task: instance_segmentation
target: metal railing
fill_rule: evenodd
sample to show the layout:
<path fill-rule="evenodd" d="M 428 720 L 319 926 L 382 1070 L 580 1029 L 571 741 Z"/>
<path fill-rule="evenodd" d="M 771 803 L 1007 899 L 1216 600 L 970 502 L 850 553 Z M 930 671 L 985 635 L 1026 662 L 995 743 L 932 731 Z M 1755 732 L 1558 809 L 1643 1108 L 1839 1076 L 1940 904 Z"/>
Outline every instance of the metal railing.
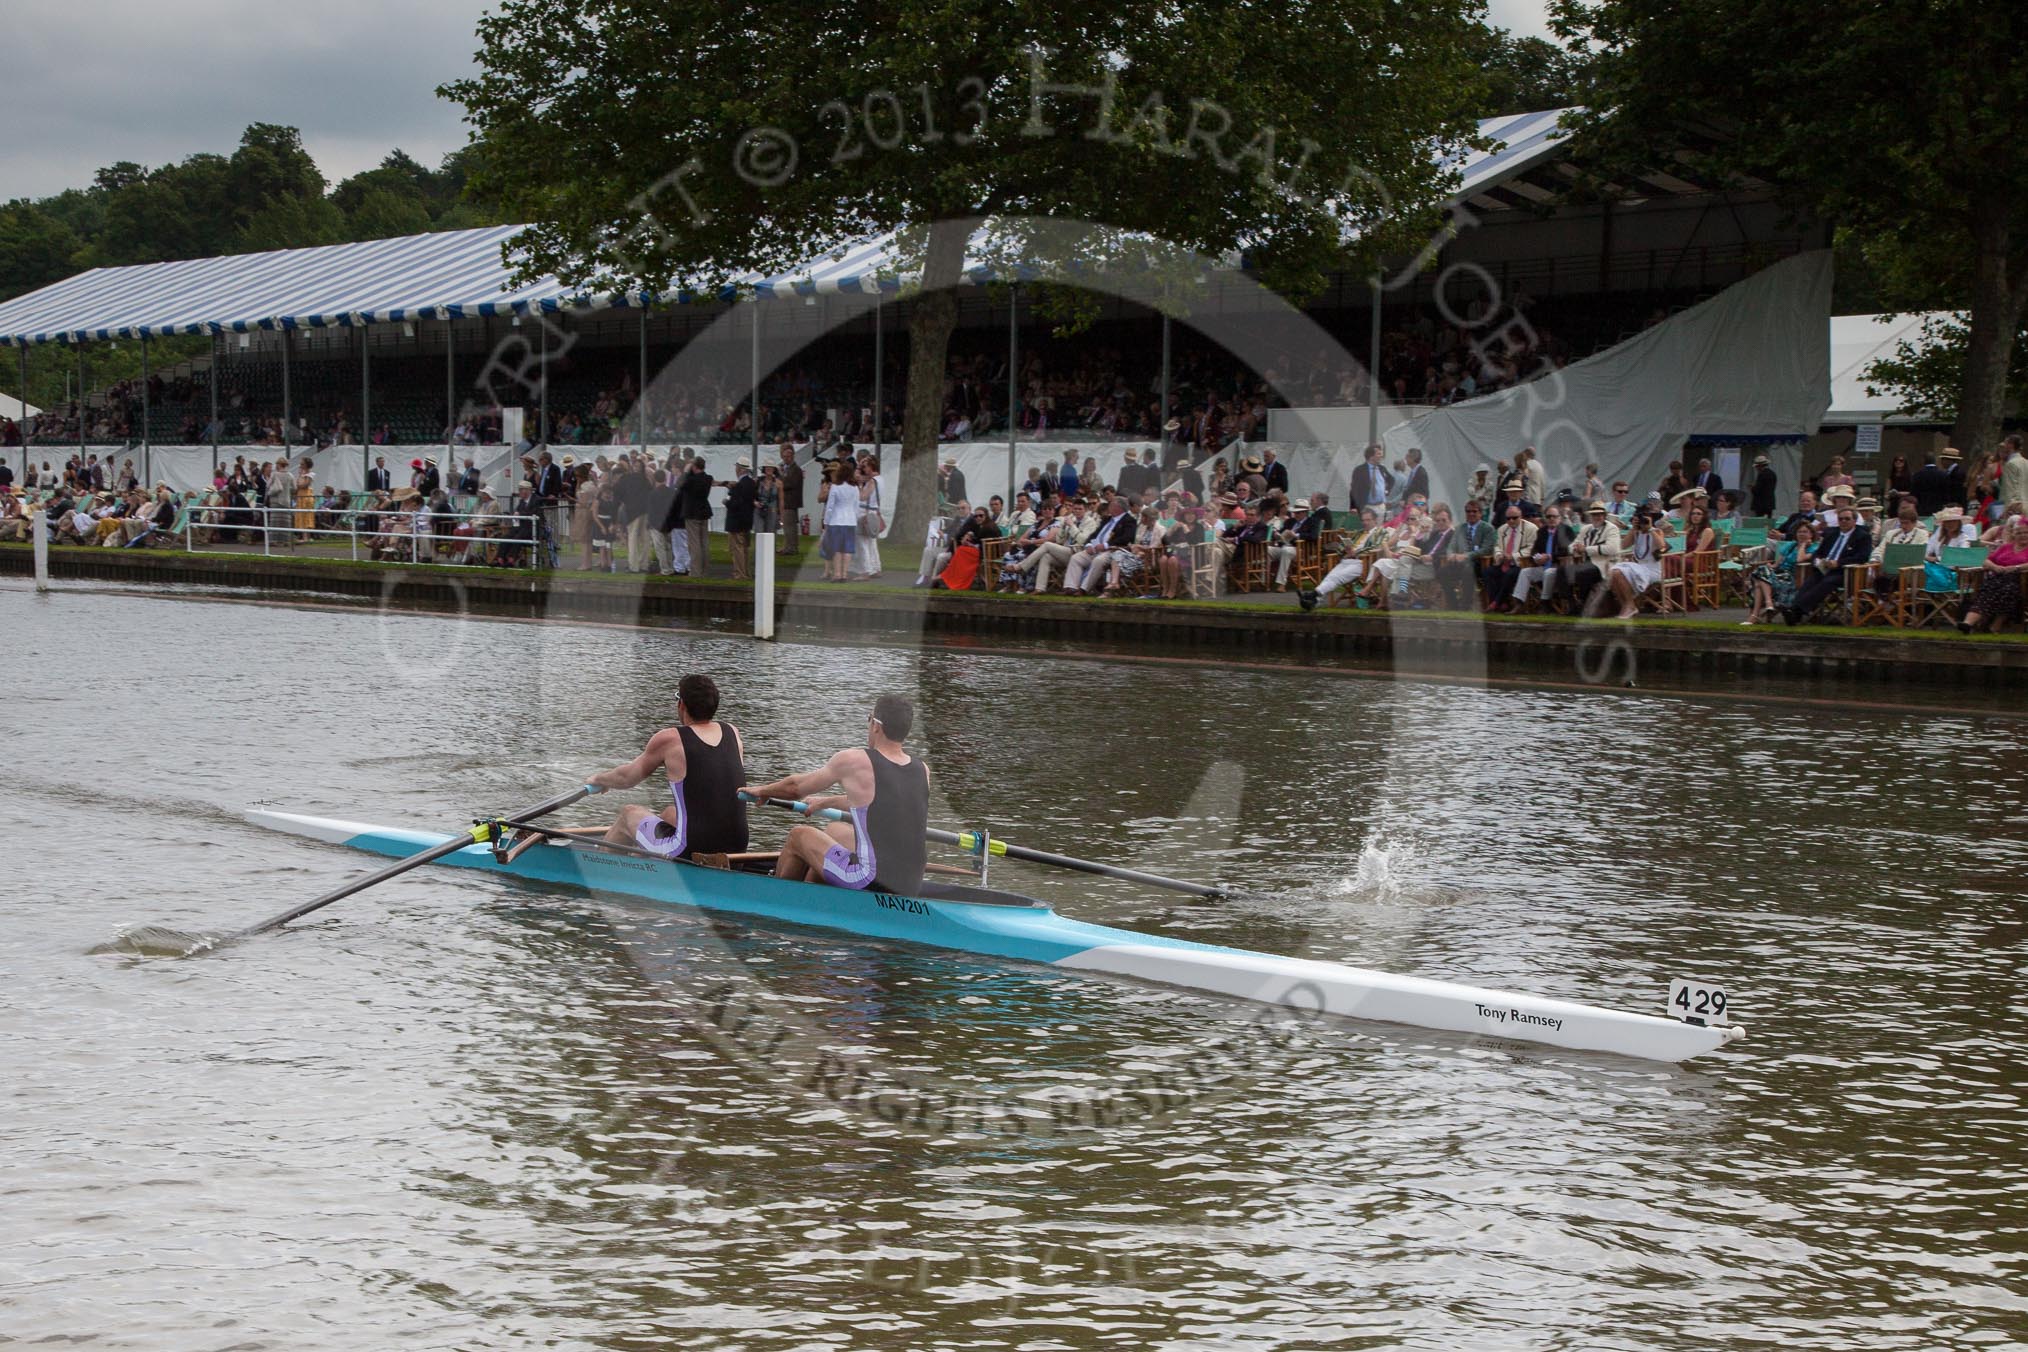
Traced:
<path fill-rule="evenodd" d="M 467 566 L 511 566 L 530 568 L 556 564 L 553 535 L 540 515 L 476 514 L 453 517 L 457 522 L 475 527 L 469 534 L 415 533 L 412 512 L 347 510 L 341 527 L 299 527 L 294 519 L 303 512 L 296 508 L 207 506 L 200 503 L 186 506 L 181 531 L 186 553 L 252 553 L 251 549 L 221 549 L 216 538 L 199 545 L 197 532 L 259 532 L 262 556 L 273 557 L 280 536 L 283 550 L 309 536 L 345 540 L 351 560 L 360 560 L 361 539 L 365 540 L 369 557 L 382 561 Z M 382 523 L 406 523 L 396 529 L 360 529 L 364 517 L 378 517 Z M 500 564 L 497 552 L 503 549 L 521 550 L 522 558 L 513 565 Z M 492 551 L 495 557 L 491 561 L 473 556 L 478 550 Z M 329 512 L 307 509 L 313 517 L 328 517 Z"/>

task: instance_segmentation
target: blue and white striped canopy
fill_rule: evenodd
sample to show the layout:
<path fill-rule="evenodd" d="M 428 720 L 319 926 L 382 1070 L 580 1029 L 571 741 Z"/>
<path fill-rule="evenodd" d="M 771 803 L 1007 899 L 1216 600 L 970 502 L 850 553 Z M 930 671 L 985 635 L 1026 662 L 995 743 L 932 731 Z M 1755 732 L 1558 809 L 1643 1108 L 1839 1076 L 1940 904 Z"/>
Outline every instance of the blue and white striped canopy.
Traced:
<path fill-rule="evenodd" d="M 888 234 L 840 248 L 780 275 L 735 277 L 717 296 L 640 292 L 584 294 L 550 277 L 516 286 L 500 245 L 525 227 L 499 226 L 365 242 L 91 270 L 0 305 L 0 346 L 317 327 L 628 307 L 755 294 L 780 299 L 827 294 L 872 294 L 899 291 L 911 266 Z M 1452 165 L 1462 176 L 1460 200 L 1534 165 L 1555 151 L 1559 110 L 1484 121 L 1480 130 L 1506 143 L 1493 153 L 1475 152 Z M 980 284 L 1000 275 L 977 239 L 965 266 L 965 283 Z"/>

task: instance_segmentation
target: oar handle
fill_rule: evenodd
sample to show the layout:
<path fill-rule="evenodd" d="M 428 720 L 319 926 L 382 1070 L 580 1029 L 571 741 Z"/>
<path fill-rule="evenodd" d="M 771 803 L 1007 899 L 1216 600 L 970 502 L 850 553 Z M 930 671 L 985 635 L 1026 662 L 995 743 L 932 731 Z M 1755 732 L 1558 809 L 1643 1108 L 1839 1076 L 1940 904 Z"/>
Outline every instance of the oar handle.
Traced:
<path fill-rule="evenodd" d="M 848 814 L 838 809 L 833 808 L 821 809 L 812 814 L 809 810 L 808 804 L 800 800 L 777 798 L 756 799 L 753 795 L 743 793 L 739 796 L 747 802 L 756 802 L 804 815 L 832 821 L 843 821 L 848 819 Z"/>
<path fill-rule="evenodd" d="M 381 882 L 446 856 L 475 843 L 485 843 L 493 837 L 491 823 L 472 829 L 438 845 L 398 861 L 375 872 L 241 931 L 235 938 L 251 937 L 275 929 Z M 584 784 L 547 801 L 510 815 L 513 819 L 528 820 L 555 812 L 601 790 L 598 786 Z"/>

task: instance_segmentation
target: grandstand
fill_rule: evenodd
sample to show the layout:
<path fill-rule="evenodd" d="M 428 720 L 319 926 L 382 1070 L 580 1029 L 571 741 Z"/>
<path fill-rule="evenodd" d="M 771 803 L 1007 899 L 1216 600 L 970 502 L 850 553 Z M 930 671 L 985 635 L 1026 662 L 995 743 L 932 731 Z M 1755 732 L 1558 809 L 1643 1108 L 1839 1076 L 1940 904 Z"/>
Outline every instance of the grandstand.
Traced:
<path fill-rule="evenodd" d="M 898 427 L 909 315 L 883 239 L 772 277 L 739 278 L 740 295 L 580 295 L 551 279 L 515 285 L 498 254 L 515 226 L 317 248 L 92 271 L 0 306 L 0 340 L 25 361 L 70 360 L 92 342 L 209 334 L 211 351 L 33 420 L 35 445 L 216 446 L 378 441 L 416 447 L 498 437 L 501 406 L 526 408 L 529 427 L 551 443 L 748 441 L 755 402 L 768 440 L 832 419 L 866 436 L 862 411 L 879 400 L 884 433 Z M 1356 352 L 1381 374 L 1381 401 L 1421 406 L 1474 397 L 1599 350 L 1820 239 L 1819 232 L 1785 223 L 1766 192 L 1694 183 L 1673 165 L 1582 196 L 1553 110 L 1484 123 L 1499 148 L 1467 158 L 1451 209 L 1459 228 L 1425 269 L 1400 278 L 1383 293 L 1379 345 L 1372 344 L 1374 292 L 1365 279 L 1342 275 L 1302 310 L 1341 350 Z M 1271 374 L 1129 300 L 1103 299 L 1097 321 L 1075 339 L 1059 339 L 1016 289 L 1013 356 L 1022 439 L 1153 437 L 1166 413 L 1219 404 L 1231 435 L 1266 436 L 1265 408 L 1366 406 L 1374 395 L 1364 371 L 1309 339 L 1262 340 L 1281 356 Z M 1008 291 L 974 286 L 964 296 L 952 346 L 950 402 L 973 436 L 1005 436 L 1008 412 Z M 497 353 L 524 354 L 534 379 L 503 389 Z M 1210 307 L 1225 315 L 1252 302 L 1240 284 L 1214 284 Z M 1474 343 L 1497 326 L 1528 336 L 1487 356 Z M 746 398 L 754 365 L 765 372 L 757 402 Z M 649 381 L 681 358 L 683 379 Z"/>

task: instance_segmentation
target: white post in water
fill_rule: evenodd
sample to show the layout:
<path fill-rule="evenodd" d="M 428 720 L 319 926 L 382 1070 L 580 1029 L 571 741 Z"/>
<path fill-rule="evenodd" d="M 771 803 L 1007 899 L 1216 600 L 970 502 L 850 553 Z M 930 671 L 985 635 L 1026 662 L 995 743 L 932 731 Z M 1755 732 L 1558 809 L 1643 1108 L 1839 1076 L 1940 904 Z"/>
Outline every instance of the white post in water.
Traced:
<path fill-rule="evenodd" d="M 758 640 L 772 640 L 775 636 L 775 533 L 763 532 L 755 536 L 753 552 L 755 576 L 754 581 L 754 637 Z"/>
<path fill-rule="evenodd" d="M 46 527 L 46 514 L 39 506 L 30 516 L 30 531 L 33 544 L 33 566 L 36 592 L 49 591 L 48 558 L 49 543 Z"/>

